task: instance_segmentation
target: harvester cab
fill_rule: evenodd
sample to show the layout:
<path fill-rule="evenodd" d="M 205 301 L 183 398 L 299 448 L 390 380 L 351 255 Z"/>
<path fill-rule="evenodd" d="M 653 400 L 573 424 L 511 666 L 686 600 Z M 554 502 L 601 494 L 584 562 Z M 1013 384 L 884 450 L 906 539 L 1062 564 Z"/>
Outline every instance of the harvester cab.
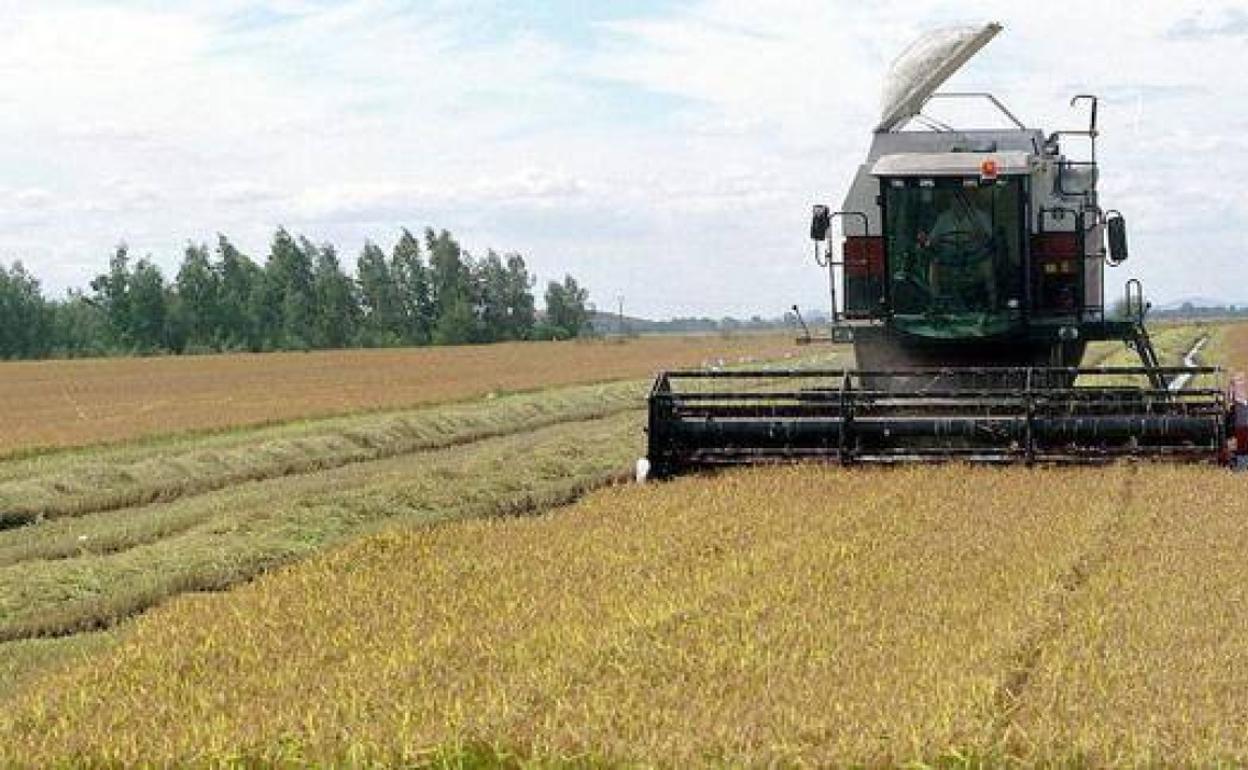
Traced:
<path fill-rule="evenodd" d="M 957 459 L 998 462 L 1102 462 L 1123 457 L 1160 457 L 1229 462 L 1234 408 L 1216 367 L 1162 367 L 1143 322 L 1147 309 L 1139 281 L 1127 281 L 1121 301 L 1107 308 L 1104 272 L 1128 259 L 1125 218 L 1099 201 L 1096 151 L 1098 99 L 1083 93 L 1070 101 L 1089 115 L 1084 128 L 1047 134 L 1024 124 L 992 94 L 983 92 L 937 93 L 939 87 L 1002 30 L 998 24 L 935 30 L 912 44 L 892 64 L 867 159 L 860 166 L 839 209 L 815 206 L 810 229 L 818 264 L 829 273 L 832 321 L 826 338 L 806 333 L 800 341 L 851 343 L 857 368 L 840 370 L 679 371 L 660 374 L 650 395 L 648 467 L 656 477 L 714 465 L 813 459 L 846 463 Z M 935 100 L 979 101 L 997 113 L 1004 128 L 957 129 L 922 113 Z M 1138 367 L 1080 369 L 1087 344 L 1099 340 L 1120 340 L 1139 353 Z M 1077 159 L 1063 153 L 1067 142 L 1085 150 Z"/>
<path fill-rule="evenodd" d="M 817 207 L 812 227 L 820 263 L 828 269 L 833 289 L 833 338 L 853 343 L 858 367 L 868 370 L 910 367 L 1075 367 L 1090 340 L 1121 339 L 1136 347 L 1157 388 L 1167 384 L 1143 324 L 1145 308 L 1136 284 L 1113 319 L 1106 311 L 1104 269 L 1127 259 L 1125 221 L 1119 213 L 1101 209 L 1097 188 L 1097 98 L 1089 95 L 1076 96 L 1072 104 L 1086 103 L 1090 115 L 1086 128 L 1049 134 L 1027 127 L 989 93 L 935 93 L 936 88 L 1001 30 L 992 23 L 980 29 L 942 29 L 920 39 L 895 61 L 885 90 L 884 107 L 866 160 L 860 167 L 838 212 Z M 924 116 L 921 110 L 934 99 L 981 100 L 999 112 L 1010 127 L 990 130 L 956 130 Z M 1087 158 L 1072 159 L 1062 153 L 1063 137 L 1086 137 Z M 828 240 L 834 220 L 842 220 L 842 260 L 834 258 Z M 917 122 L 930 130 L 904 130 Z M 1106 249 L 1106 229 L 1115 235 Z"/>

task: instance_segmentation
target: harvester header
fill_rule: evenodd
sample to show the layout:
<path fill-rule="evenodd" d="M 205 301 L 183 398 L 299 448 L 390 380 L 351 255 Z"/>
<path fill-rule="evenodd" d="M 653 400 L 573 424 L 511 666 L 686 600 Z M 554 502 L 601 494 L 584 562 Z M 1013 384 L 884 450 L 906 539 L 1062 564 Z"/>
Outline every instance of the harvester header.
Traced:
<path fill-rule="evenodd" d="M 726 464 L 806 460 L 850 462 L 958 459 L 999 462 L 1103 462 L 1128 456 L 1225 463 L 1248 454 L 1248 411 L 1215 367 L 1162 367 L 1145 326 L 1146 305 L 1139 281 L 1127 280 L 1121 302 L 1111 311 L 1106 302 L 1105 271 L 1128 260 L 1125 217 L 1100 203 L 1096 96 L 1074 95 L 1070 106 L 1087 109 L 1085 126 L 1049 133 L 1027 126 L 990 92 L 936 92 L 942 84 L 1002 30 L 999 24 L 934 30 L 911 45 L 893 63 L 884 90 L 880 119 L 840 208 L 815 205 L 810 229 L 817 263 L 829 273 L 831 322 L 826 336 L 805 335 L 800 341 L 851 343 L 857 369 L 662 373 L 651 392 L 648 459 L 651 475 L 666 476 L 693 468 Z M 1003 128 L 955 128 L 923 113 L 936 100 L 978 101 L 995 111 Z M 1139 354 L 1139 367 L 1080 368 L 1088 343 L 1120 340 Z"/>

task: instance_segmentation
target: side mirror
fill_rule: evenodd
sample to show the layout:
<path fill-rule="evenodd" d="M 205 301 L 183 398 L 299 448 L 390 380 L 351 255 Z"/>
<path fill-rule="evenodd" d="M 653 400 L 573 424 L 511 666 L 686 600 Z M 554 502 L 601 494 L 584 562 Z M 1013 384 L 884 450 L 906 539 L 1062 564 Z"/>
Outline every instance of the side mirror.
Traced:
<path fill-rule="evenodd" d="M 1119 212 L 1111 212 L 1107 218 L 1108 240 L 1110 262 L 1116 264 L 1125 261 L 1128 257 L 1128 249 L 1125 220 Z"/>
<path fill-rule="evenodd" d="M 829 208 L 825 205 L 815 205 L 813 208 L 812 220 L 810 230 L 810 236 L 813 241 L 820 242 L 825 240 L 831 225 L 831 213 Z"/>

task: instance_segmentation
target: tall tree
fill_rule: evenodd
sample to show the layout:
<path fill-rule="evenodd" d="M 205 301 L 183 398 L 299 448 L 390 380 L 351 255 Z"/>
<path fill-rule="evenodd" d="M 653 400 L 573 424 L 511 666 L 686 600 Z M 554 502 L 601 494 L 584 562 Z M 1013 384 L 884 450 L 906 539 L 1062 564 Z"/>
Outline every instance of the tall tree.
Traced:
<path fill-rule="evenodd" d="M 360 310 L 354 283 L 342 271 L 335 247 L 327 243 L 317 248 L 304 241 L 304 250 L 316 252 L 316 259 L 314 269 L 314 294 L 315 298 L 313 345 L 322 348 L 344 348 L 356 339 Z"/>
<path fill-rule="evenodd" d="M 405 338 L 404 310 L 403 301 L 394 275 L 383 251 L 372 242 L 367 241 L 357 261 L 357 272 L 362 319 L 362 339 L 365 345 L 394 345 L 403 342 Z"/>
<path fill-rule="evenodd" d="M 15 262 L 9 269 L 0 264 L 0 358 L 32 358 L 45 356 L 50 349 L 51 311 L 41 292 L 38 280 L 28 273 L 20 262 Z"/>
<path fill-rule="evenodd" d="M 431 271 L 422 260 L 420 243 L 408 230 L 404 229 L 392 252 L 390 270 L 399 298 L 403 342 L 409 344 L 422 345 L 431 342 L 438 315 L 431 283 Z"/>
<path fill-rule="evenodd" d="M 471 260 L 456 240 L 446 230 L 436 233 L 431 229 L 425 231 L 426 247 L 429 256 L 431 295 L 437 314 L 434 331 L 434 341 L 439 344 L 460 344 L 472 341 L 476 335 Z"/>
<path fill-rule="evenodd" d="M 425 229 L 423 241 L 404 229 L 389 258 L 374 243 L 367 243 L 358 259 L 355 278 L 345 273 L 332 243 L 320 246 L 280 228 L 275 232 L 263 268 L 238 250 L 225 235 L 219 235 L 214 254 L 205 245 L 189 243 L 171 283 L 150 257 L 133 262 L 124 242 L 111 254 L 107 271 L 91 280 L 89 294 L 71 291 L 66 299 L 44 299 L 38 281 L 22 265 L 0 266 L 0 358 L 170 351 L 180 353 L 192 349 L 299 349 L 367 344 L 458 344 L 546 336 L 573 337 L 585 327 L 587 295 L 570 276 L 547 287 L 546 311 L 539 330 L 535 325 L 534 281 L 521 255 L 491 252 L 476 261 L 447 230 Z"/>
<path fill-rule="evenodd" d="M 139 352 L 148 353 L 167 348 L 166 328 L 168 301 L 164 276 L 160 270 L 150 259 L 144 258 L 136 262 L 130 277 L 129 290 L 130 322 L 128 332 L 133 344 Z"/>
<path fill-rule="evenodd" d="M 103 312 L 107 320 L 107 347 L 122 350 L 129 349 L 133 343 L 130 337 L 131 317 L 129 294 L 130 277 L 128 247 L 125 243 L 120 243 L 116 248 L 110 259 L 108 272 L 93 279 L 90 284 L 93 293 L 92 300 Z"/>
<path fill-rule="evenodd" d="M 265 338 L 262 332 L 264 321 L 259 307 L 253 305 L 253 291 L 263 297 L 263 272 L 255 262 L 241 252 L 223 235 L 219 235 L 217 248 L 219 284 L 219 308 L 222 345 L 227 348 L 245 347 L 256 351 L 263 347 Z"/>
<path fill-rule="evenodd" d="M 549 283 L 545 294 L 546 312 L 545 323 L 549 335 L 559 339 L 575 338 L 584 332 L 588 324 L 588 292 L 579 285 L 572 276 L 566 274 L 562 283 L 553 281 Z"/>
<path fill-rule="evenodd" d="M 485 257 L 473 265 L 473 280 L 477 302 L 476 314 L 479 321 L 479 335 L 476 341 L 489 342 L 512 338 L 509 320 L 509 277 L 507 269 L 498 254 L 491 249 Z"/>
<path fill-rule="evenodd" d="M 507 309 L 506 338 L 519 340 L 529 338 L 533 333 L 536 320 L 535 300 L 532 291 L 535 280 L 529 273 L 525 261 L 521 255 L 513 253 L 507 256 L 506 261 L 507 274 L 505 285 L 505 304 Z"/>
<path fill-rule="evenodd" d="M 178 327 L 185 336 L 185 345 L 198 349 L 217 348 L 221 342 L 223 322 L 220 301 L 220 277 L 211 262 L 206 245 L 189 244 L 185 251 L 184 259 L 176 277 Z"/>
<path fill-rule="evenodd" d="M 307 349 L 310 345 L 309 333 L 312 323 L 315 303 L 313 285 L 313 260 L 315 256 L 315 247 L 304 239 L 299 243 L 283 228 L 279 228 L 273 239 L 265 269 L 266 276 L 264 296 L 260 299 L 266 322 L 276 322 L 276 328 L 266 334 L 275 346 L 293 349 Z"/>

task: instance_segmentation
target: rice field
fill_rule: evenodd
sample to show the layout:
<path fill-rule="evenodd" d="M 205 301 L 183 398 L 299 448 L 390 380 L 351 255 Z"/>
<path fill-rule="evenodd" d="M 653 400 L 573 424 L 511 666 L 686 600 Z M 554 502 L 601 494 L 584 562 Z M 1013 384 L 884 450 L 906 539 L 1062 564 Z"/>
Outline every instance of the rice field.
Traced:
<path fill-rule="evenodd" d="M 644 378 L 661 368 L 700 365 L 707 361 L 773 358 L 796 354 L 791 333 L 727 336 L 657 336 L 626 340 L 518 343 L 478 346 L 336 351 L 0 363 L 0 401 L 5 407 L 0 422 L 0 456 L 37 449 L 134 440 L 147 436 L 224 430 L 326 416 L 407 408 L 559 386 Z"/>
<path fill-rule="evenodd" d="M 479 390 L 487 384 L 480 380 L 461 382 L 462 392 L 476 396 L 400 409 L 384 409 L 208 431 L 147 435 L 128 441 L 59 449 L 24 447 L 0 461 L 0 697 L 20 689 L 23 681 L 82 653 L 84 637 L 99 640 L 84 647 L 93 653 L 114 643 L 115 635 L 105 632 L 181 593 L 225 589 L 335 544 L 381 529 L 455 518 L 505 515 L 549 508 L 626 474 L 643 450 L 642 414 L 649 378 L 633 378 L 588 385 L 559 386 L 583 361 L 567 361 L 569 369 L 550 372 L 548 387 L 511 393 Z M 644 366 L 646 372 L 673 363 L 665 358 L 672 351 L 734 350 L 738 339 L 696 338 L 562 346 L 568 353 L 612 349 L 641 368 L 641 354 L 654 356 Z M 825 365 L 843 356 L 842 348 L 806 351 L 797 359 L 784 343 L 780 355 L 785 364 Z M 755 347 L 711 360 L 717 366 L 769 356 L 776 337 L 754 336 Z M 501 345 L 491 365 L 507 377 L 511 353 Z M 221 358 L 215 376 L 237 363 Z M 123 362 L 142 368 L 144 359 Z"/>
<path fill-rule="evenodd" d="M 642 401 L 649 372 L 667 365 L 771 358 L 834 368 L 851 363 L 845 348 L 795 353 L 779 338 L 755 337 L 748 350 L 729 338 L 552 346 L 566 356 L 542 376 L 515 363 L 503 345 L 488 364 L 468 360 L 489 348 L 299 354 L 257 365 L 241 380 L 290 377 L 293 411 L 168 428 L 153 423 L 81 448 L 14 443 L 0 462 L 0 766 L 428 766 L 432 767 L 613 766 L 1173 765 L 1248 762 L 1243 640 L 1244 482 L 1217 469 L 1125 466 L 1099 470 L 938 468 L 842 471 L 809 467 L 750 471 L 642 488 L 618 486 L 538 517 L 625 476 L 644 445 Z M 1153 332 L 1162 358 L 1175 362 L 1201 336 L 1211 337 L 1202 360 L 1248 365 L 1248 326 L 1172 326 Z M 355 398 L 352 384 L 403 376 L 399 358 L 447 354 L 461 389 Z M 211 358 L 161 362 L 203 366 L 196 387 L 211 393 L 238 362 Z M 1117 344 L 1090 349 L 1089 365 L 1134 363 Z M 579 367 L 623 350 L 619 368 L 592 378 Z M 67 443 L 96 442 L 93 425 L 62 426 Z M 333 376 L 348 401 L 325 407 Z M 399 356 L 373 368 L 368 356 Z"/>
<path fill-rule="evenodd" d="M 647 487 L 611 488 L 545 517 L 473 520 L 388 532 L 351 543 L 225 594 L 183 596 L 137 620 L 113 649 L 67 667 L 22 691 L 0 711 L 0 758 L 34 767 L 68 760 L 101 767 L 137 762 L 360 767 L 399 762 L 435 766 L 515 766 L 527 762 L 584 766 L 809 766 L 1006 763 L 1117 766 L 1248 762 L 1248 654 L 1243 480 L 1214 469 L 1158 467 L 1027 471 L 948 466 L 891 470 L 763 469 Z"/>

